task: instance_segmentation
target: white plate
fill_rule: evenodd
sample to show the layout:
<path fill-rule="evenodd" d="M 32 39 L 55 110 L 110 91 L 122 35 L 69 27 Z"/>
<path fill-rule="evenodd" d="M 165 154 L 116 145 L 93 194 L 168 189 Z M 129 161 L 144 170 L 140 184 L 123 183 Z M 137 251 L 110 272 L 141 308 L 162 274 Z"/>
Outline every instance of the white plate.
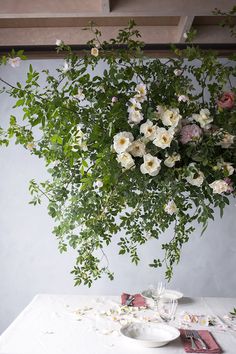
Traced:
<path fill-rule="evenodd" d="M 166 296 L 170 298 L 178 300 L 182 298 L 183 297 L 183 293 L 180 292 L 175 290 L 171 290 L 168 289 L 164 291 L 166 292 L 161 296 L 165 297 Z M 148 299 L 152 299 L 152 291 L 149 289 L 142 291 L 141 294 L 144 298 L 150 300 Z"/>
<path fill-rule="evenodd" d="M 169 298 L 178 300 L 182 298 L 183 297 L 183 293 L 179 292 L 180 291 L 171 290 L 167 289 L 163 295 L 164 297 L 167 296 Z"/>
<path fill-rule="evenodd" d="M 123 326 L 120 330 L 121 334 L 125 336 L 129 341 L 137 344 L 143 347 L 159 347 L 163 346 L 179 337 L 180 333 L 177 329 L 168 325 L 164 324 L 156 324 L 148 323 L 150 324 L 137 323 L 133 323 L 128 325 Z"/>

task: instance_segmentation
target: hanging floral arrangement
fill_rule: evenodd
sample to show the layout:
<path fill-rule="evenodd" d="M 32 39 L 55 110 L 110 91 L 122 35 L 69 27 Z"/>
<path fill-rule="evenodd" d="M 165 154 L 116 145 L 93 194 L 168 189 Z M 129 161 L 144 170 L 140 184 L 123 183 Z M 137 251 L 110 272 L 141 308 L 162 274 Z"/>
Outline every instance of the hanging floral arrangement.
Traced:
<path fill-rule="evenodd" d="M 25 84 L 19 83 L 13 85 L 1 79 L 3 93 L 7 93 L 16 99 L 15 107 L 22 107 L 22 121 L 18 121 L 14 115 L 10 116 L 9 127 L 5 132 L 1 127 L 1 145 L 8 145 L 9 139 L 14 137 L 16 143 L 20 144 L 32 154 L 44 159 L 50 178 L 43 182 L 31 181 L 29 188 L 32 195 L 32 204 L 40 203 L 42 197 L 48 198 L 48 212 L 55 221 L 54 233 L 58 240 L 61 253 L 71 247 L 78 251 L 73 272 L 76 286 L 82 283 L 89 285 L 104 274 L 113 280 L 112 263 L 109 267 L 105 250 L 115 242 L 119 247 L 119 254 L 128 253 L 135 264 L 139 262 L 139 248 L 151 239 L 156 239 L 157 247 L 163 250 L 163 258 L 150 259 L 150 267 L 161 267 L 164 263 L 167 280 L 172 277 L 173 267 L 179 262 L 182 245 L 188 241 L 196 223 L 201 224 L 204 232 L 210 219 L 214 219 L 214 212 L 218 206 L 221 212 L 235 194 L 236 176 L 236 126 L 235 89 L 232 85 L 236 72 L 233 56 L 226 65 L 219 60 L 216 53 L 205 52 L 192 45 L 181 51 L 173 47 L 174 56 L 168 59 L 146 58 L 143 49 L 144 44 L 138 40 L 140 35 L 132 22 L 127 28 L 120 30 L 117 38 L 107 42 L 100 42 L 101 34 L 97 29 L 91 28 L 95 38 L 88 43 L 91 49 L 80 57 L 61 41 L 57 41 L 57 51 L 65 54 L 64 66 L 57 68 L 58 75 L 54 76 L 46 70 L 38 74 L 30 64 Z M 24 58 L 23 52 L 14 52 L 2 58 L 0 63 L 17 67 Z M 174 230 L 172 239 L 160 244 L 159 236 L 172 226 Z M 38 82 L 43 74 L 46 83 L 44 87 Z"/>

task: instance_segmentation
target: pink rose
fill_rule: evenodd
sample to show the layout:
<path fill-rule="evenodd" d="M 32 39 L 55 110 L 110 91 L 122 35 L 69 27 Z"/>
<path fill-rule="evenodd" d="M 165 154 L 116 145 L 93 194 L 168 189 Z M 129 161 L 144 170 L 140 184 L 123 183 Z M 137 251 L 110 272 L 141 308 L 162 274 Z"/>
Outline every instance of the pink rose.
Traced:
<path fill-rule="evenodd" d="M 191 124 L 183 126 L 180 132 L 180 141 L 182 144 L 186 144 L 189 142 L 197 141 L 201 138 L 202 134 L 202 130 L 198 125 L 194 124 Z"/>
<path fill-rule="evenodd" d="M 219 107 L 223 109 L 230 109 L 234 107 L 235 101 L 235 94 L 232 92 L 224 92 L 222 96 L 217 102 L 218 106 Z"/>

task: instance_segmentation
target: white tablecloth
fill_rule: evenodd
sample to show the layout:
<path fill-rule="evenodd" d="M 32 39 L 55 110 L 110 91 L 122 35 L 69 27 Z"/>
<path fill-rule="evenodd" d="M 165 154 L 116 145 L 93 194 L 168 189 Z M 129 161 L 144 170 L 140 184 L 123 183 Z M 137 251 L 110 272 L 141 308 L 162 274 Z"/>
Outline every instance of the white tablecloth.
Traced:
<path fill-rule="evenodd" d="M 130 343 L 124 338 L 116 333 L 108 334 L 101 333 L 100 329 L 105 325 L 93 316 L 81 320 L 74 311 L 85 306 L 97 307 L 101 309 L 104 305 L 108 306 L 119 302 L 119 297 L 105 297 L 66 295 L 59 295 L 39 294 L 32 301 L 0 337 L 0 354 L 7 354 L 112 354 L 146 354 L 184 353 L 182 345 L 179 339 L 161 348 L 139 348 Z M 201 314 L 216 315 L 221 318 L 236 306 L 236 298 L 211 298 L 185 298 L 181 299 L 178 308 L 178 313 L 185 311 Z M 236 354 L 236 333 L 232 331 L 223 332 L 216 328 L 209 327 L 218 342 L 221 346 L 225 354 Z"/>

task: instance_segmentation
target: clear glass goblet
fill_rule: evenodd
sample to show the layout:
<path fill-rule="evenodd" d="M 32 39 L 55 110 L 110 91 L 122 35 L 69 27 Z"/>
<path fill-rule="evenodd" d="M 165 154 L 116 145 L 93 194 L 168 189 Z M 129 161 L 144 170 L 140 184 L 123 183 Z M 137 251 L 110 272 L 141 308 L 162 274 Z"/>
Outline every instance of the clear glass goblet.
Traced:
<path fill-rule="evenodd" d="M 164 296 L 159 299 L 157 308 L 160 316 L 163 321 L 168 323 L 169 322 L 172 320 L 174 320 L 177 308 L 178 302 L 176 299 L 170 298 Z"/>
<path fill-rule="evenodd" d="M 152 297 L 155 302 L 156 308 L 158 307 L 158 303 L 161 297 L 165 292 L 166 288 L 165 283 L 162 282 L 158 282 L 156 286 L 151 286 L 151 291 Z"/>

